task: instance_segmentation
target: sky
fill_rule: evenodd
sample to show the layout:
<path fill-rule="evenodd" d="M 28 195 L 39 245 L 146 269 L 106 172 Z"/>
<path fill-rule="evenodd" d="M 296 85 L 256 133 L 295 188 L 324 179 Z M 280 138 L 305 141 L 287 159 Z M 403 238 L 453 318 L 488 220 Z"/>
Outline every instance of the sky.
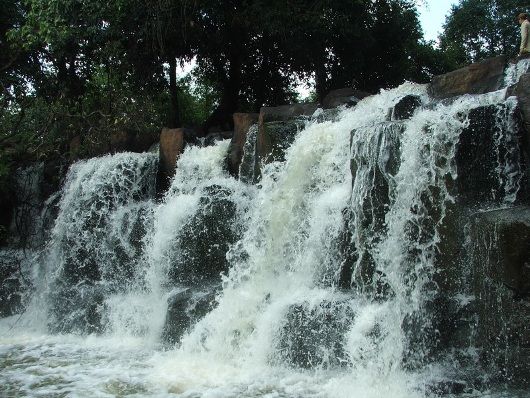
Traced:
<path fill-rule="evenodd" d="M 450 10 L 452 5 L 457 4 L 459 0 L 424 0 L 418 8 L 420 13 L 420 20 L 424 34 L 425 40 L 432 40 L 435 42 L 442 30 L 442 27 L 445 22 L 445 19 Z"/>

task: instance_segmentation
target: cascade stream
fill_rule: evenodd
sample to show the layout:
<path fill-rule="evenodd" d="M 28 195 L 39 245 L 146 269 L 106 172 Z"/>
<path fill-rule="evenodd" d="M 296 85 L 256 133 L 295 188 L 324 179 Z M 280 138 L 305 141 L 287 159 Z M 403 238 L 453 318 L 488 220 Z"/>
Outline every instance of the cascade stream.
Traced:
<path fill-rule="evenodd" d="M 230 142 L 226 139 L 209 146 L 188 145 L 180 157 L 169 189 L 160 200 L 156 198 L 157 153 L 123 153 L 82 161 L 71 166 L 57 204 L 57 215 L 43 248 L 29 256 L 22 266 L 31 287 L 23 298 L 26 311 L 0 320 L 0 396 L 71 397 L 153 396 L 158 397 L 420 397 L 455 396 L 524 397 L 527 392 L 498 383 L 495 372 L 481 365 L 477 318 L 470 309 L 477 305 L 469 263 L 486 253 L 474 237 L 483 233 L 468 222 L 472 214 L 516 206 L 524 177 L 519 149 L 515 97 L 506 97 L 506 90 L 436 102 L 429 96 L 425 85 L 408 83 L 363 99 L 355 107 L 328 113 L 318 110 L 283 148 L 280 156 L 255 170 L 256 126 L 248 133 L 239 178 L 230 175 L 224 166 Z M 486 109 L 490 118 L 492 153 L 483 153 L 487 175 L 475 164 L 465 170 L 466 154 L 460 150 L 463 142 L 478 139 L 472 127 Z M 412 96 L 418 103 L 408 117 L 398 117 L 395 105 Z M 522 73 L 514 66 L 506 74 L 506 87 Z M 478 194 L 474 183 L 485 188 Z"/>

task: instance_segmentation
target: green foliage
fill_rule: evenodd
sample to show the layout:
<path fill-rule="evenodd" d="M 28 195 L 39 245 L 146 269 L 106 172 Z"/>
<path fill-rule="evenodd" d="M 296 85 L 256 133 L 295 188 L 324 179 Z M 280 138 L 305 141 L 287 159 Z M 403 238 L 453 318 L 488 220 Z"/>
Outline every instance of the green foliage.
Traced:
<path fill-rule="evenodd" d="M 460 66 L 486 58 L 502 54 L 517 56 L 520 39 L 519 27 L 515 17 L 521 12 L 529 12 L 530 10 L 527 0 L 461 0 L 459 4 L 452 7 L 451 12 L 447 18 L 444 27 L 444 32 L 441 36 L 441 48 L 447 56 L 451 62 Z"/>
<path fill-rule="evenodd" d="M 66 157 L 70 142 L 74 137 L 90 137 L 90 142 L 96 143 L 122 129 L 147 132 L 159 130 L 163 126 L 198 126 L 230 128 L 231 114 L 237 111 L 257 111 L 262 105 L 276 105 L 296 101 L 295 77 L 316 78 L 316 98 L 321 99 L 328 90 L 348 86 L 371 91 L 408 80 L 425 81 L 434 73 L 442 72 L 449 64 L 441 53 L 422 41 L 415 3 L 411 0 L 310 0 L 258 0 L 213 2 L 209 0 L 85 0 L 3 0 L 3 12 L 0 18 L 0 79 L 1 85 L 0 138 L 15 159 L 41 159 L 60 154 Z M 176 75 L 176 65 L 194 58 L 198 64 L 193 76 L 179 79 Z"/>
<path fill-rule="evenodd" d="M 188 127 L 198 127 L 205 121 L 218 104 L 219 98 L 219 93 L 211 82 L 207 81 L 202 77 L 197 75 L 197 71 L 192 72 L 187 75 L 179 81 L 180 90 L 179 93 L 179 104 L 181 115 L 182 125 Z"/>

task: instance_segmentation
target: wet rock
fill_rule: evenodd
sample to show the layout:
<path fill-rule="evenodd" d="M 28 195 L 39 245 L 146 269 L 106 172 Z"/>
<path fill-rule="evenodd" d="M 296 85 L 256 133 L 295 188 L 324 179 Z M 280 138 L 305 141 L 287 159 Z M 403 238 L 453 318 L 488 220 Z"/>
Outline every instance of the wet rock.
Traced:
<path fill-rule="evenodd" d="M 504 173 L 510 174 L 508 168 L 512 168 L 514 173 L 519 166 L 519 143 L 517 138 L 521 133 L 519 126 L 515 123 L 516 137 L 512 140 L 512 133 L 505 130 L 505 126 L 498 126 L 497 121 L 497 115 L 504 115 L 507 111 L 504 105 L 491 105 L 475 108 L 469 112 L 469 126 L 462 131 L 456 148 L 455 159 L 458 176 L 455 185 L 452 189 L 460 203 L 473 203 L 496 202 L 502 201 L 504 196 L 507 182 L 499 173 L 501 167 Z M 499 159 L 508 164 L 499 166 Z"/>
<path fill-rule="evenodd" d="M 416 109 L 422 105 L 422 102 L 420 97 L 413 95 L 407 95 L 400 100 L 393 108 L 391 118 L 392 121 L 410 119 Z"/>
<path fill-rule="evenodd" d="M 480 213 L 475 216 L 474 225 L 478 233 L 487 235 L 495 245 L 489 251 L 488 261 L 484 265 L 487 276 L 507 286 L 513 290 L 515 298 L 530 298 L 530 207 L 515 207 L 511 208 Z"/>
<path fill-rule="evenodd" d="M 286 105 L 274 107 L 265 107 L 261 108 L 259 116 L 259 122 L 260 124 L 269 122 L 286 121 L 301 117 L 310 117 L 318 108 L 318 104 L 314 103 L 307 103 L 303 104 L 298 104 Z"/>
<path fill-rule="evenodd" d="M 469 260 L 472 271 L 473 292 L 476 299 L 477 313 L 476 330 L 472 337 L 474 345 L 482 348 L 481 362 L 501 380 L 509 380 L 511 385 L 530 388 L 530 268 L 529 264 L 530 252 L 530 207 L 515 207 L 478 213 L 473 217 L 470 229 L 470 253 Z"/>
<path fill-rule="evenodd" d="M 384 277 L 376 272 L 376 266 L 371 252 L 385 228 L 385 217 L 389 208 L 392 179 L 399 169 L 401 152 L 400 140 L 405 125 L 401 122 L 384 122 L 373 127 L 375 133 L 361 136 L 370 138 L 356 139 L 357 130 L 351 131 L 352 155 L 350 165 L 353 184 L 353 204 L 356 214 L 356 223 L 349 228 L 356 233 L 356 262 L 355 269 L 352 274 L 352 281 L 355 289 L 377 299 L 385 298 L 390 292 L 385 286 Z M 378 235 L 372 232 L 378 230 Z"/>
<path fill-rule="evenodd" d="M 59 281 L 50 293 L 50 299 L 55 303 L 50 310 L 48 320 L 48 329 L 53 333 L 99 334 L 104 331 L 104 316 L 106 311 L 105 304 L 105 295 L 101 287 L 94 284 L 86 283 L 75 285 L 69 285 L 63 281 Z"/>
<path fill-rule="evenodd" d="M 164 128 L 161 133 L 160 138 L 160 170 L 168 176 L 172 176 L 174 173 L 177 161 L 181 153 L 183 152 L 185 143 L 184 142 L 185 129 L 180 128 L 176 129 L 172 129 Z"/>
<path fill-rule="evenodd" d="M 502 86 L 504 75 L 504 69 L 507 63 L 507 56 L 498 56 L 498 57 L 487 59 L 483 61 L 472 64 L 460 69 L 450 72 L 446 74 L 434 77 L 429 87 L 429 92 L 431 96 L 437 99 L 442 99 L 467 94 L 481 94 L 498 90 Z"/>
<path fill-rule="evenodd" d="M 269 163 L 275 161 L 285 161 L 285 153 L 294 141 L 296 136 L 305 124 L 305 120 L 292 120 L 290 121 L 279 121 L 262 123 L 260 126 L 257 141 L 257 152 L 260 163 Z"/>
<path fill-rule="evenodd" d="M 445 380 L 432 383 L 428 386 L 428 391 L 437 396 L 453 396 L 458 394 L 469 393 L 473 393 L 473 388 L 468 387 L 467 383 L 465 381 L 451 380 Z"/>
<path fill-rule="evenodd" d="M 255 113 L 234 113 L 233 117 L 234 123 L 234 134 L 230 145 L 228 157 L 228 165 L 229 171 L 233 176 L 238 176 L 239 172 L 239 168 L 244 154 L 244 147 L 247 139 L 247 135 L 251 126 L 257 123 L 258 121 L 259 114 Z"/>
<path fill-rule="evenodd" d="M 185 141 L 186 129 L 181 128 L 173 129 L 164 128 L 160 135 L 159 160 L 159 166 L 157 176 L 157 191 L 159 195 L 166 191 L 169 186 L 170 180 L 174 176 L 177 161 L 185 146 Z"/>
<path fill-rule="evenodd" d="M 168 308 L 165 323 L 162 334 L 162 339 L 166 344 L 173 345 L 179 342 L 182 336 L 197 322 L 215 307 L 216 302 L 215 300 L 216 294 L 214 290 L 200 290 L 186 289 L 171 296 L 168 300 Z"/>
<path fill-rule="evenodd" d="M 524 73 L 521 77 L 515 89 L 515 94 L 517 97 L 519 108 L 523 117 L 523 121 L 527 136 L 530 136 L 530 73 Z"/>
<path fill-rule="evenodd" d="M 306 120 L 317 110 L 319 105 L 312 103 L 300 104 L 287 105 L 276 107 L 263 107 L 260 112 L 259 119 L 259 127 L 256 145 L 256 150 L 258 162 L 262 164 L 277 161 L 283 161 L 286 149 L 293 143 L 296 135 L 304 125 Z"/>
<path fill-rule="evenodd" d="M 518 106 L 522 119 L 522 124 L 524 128 L 524 131 L 522 135 L 522 146 L 527 176 L 530 176 L 530 72 L 522 75 L 515 89 L 515 95 L 517 96 Z M 527 181 L 527 191 L 530 191 L 530 186 Z"/>
<path fill-rule="evenodd" d="M 356 105 L 360 100 L 372 94 L 351 88 L 343 88 L 341 89 L 333 90 L 328 93 L 324 98 L 322 102 L 323 109 L 328 109 L 335 108 L 341 106 L 351 107 Z"/>
<path fill-rule="evenodd" d="M 177 283 L 187 286 L 197 286 L 207 283 L 215 283 L 220 282 L 221 273 L 228 271 L 228 263 L 226 255 L 231 244 L 235 243 L 240 235 L 241 231 L 234 221 L 237 207 L 230 197 L 230 191 L 219 186 L 213 185 L 206 188 L 199 202 L 199 210 L 192 216 L 180 232 L 171 261 L 170 278 Z"/>
<path fill-rule="evenodd" d="M 44 260 L 54 271 L 50 279 L 50 327 L 58 331 L 82 333 L 99 333 L 103 327 L 101 319 L 104 313 L 103 300 L 111 294 L 123 291 L 127 286 L 127 282 L 133 279 L 135 267 L 142 253 L 141 248 L 149 221 L 151 204 L 145 201 L 153 196 L 153 179 L 157 161 L 151 156 L 118 155 L 108 159 L 114 163 L 98 163 L 99 159 L 86 163 L 91 167 L 96 165 L 100 171 L 93 174 L 77 170 L 83 178 L 68 186 L 63 198 L 70 195 L 71 200 L 62 203 L 61 214 L 57 221 L 58 230 Z M 110 178 L 101 180 L 107 171 Z M 99 178 L 94 182 L 94 175 Z"/>
<path fill-rule="evenodd" d="M 0 251 L 0 318 L 10 316 L 20 312 L 24 309 L 22 299 L 27 282 L 26 282 L 21 270 L 20 258 L 14 252 L 6 251 Z"/>
<path fill-rule="evenodd" d="M 349 361 L 344 346 L 344 335 L 354 318 L 354 313 L 347 301 L 324 301 L 317 305 L 313 306 L 307 302 L 293 305 L 288 309 L 283 327 L 280 331 L 277 350 L 279 360 L 300 368 L 313 368 L 319 366 L 327 367 L 346 366 Z"/>
<path fill-rule="evenodd" d="M 340 262 L 339 269 L 339 273 L 334 272 L 332 278 L 333 284 L 342 289 L 350 289 L 352 285 L 352 280 L 354 267 L 357 260 L 357 252 L 353 241 L 352 222 L 352 216 L 350 208 L 343 211 L 343 225 L 339 237 L 336 250 L 339 254 Z"/>

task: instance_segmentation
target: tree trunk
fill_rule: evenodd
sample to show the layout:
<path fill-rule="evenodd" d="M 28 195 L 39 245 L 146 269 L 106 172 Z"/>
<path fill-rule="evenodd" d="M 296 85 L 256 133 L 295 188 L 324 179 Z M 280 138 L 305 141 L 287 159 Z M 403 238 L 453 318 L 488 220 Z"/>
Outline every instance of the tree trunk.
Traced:
<path fill-rule="evenodd" d="M 209 133 L 211 129 L 217 129 L 220 131 L 227 131 L 233 129 L 233 113 L 238 110 L 239 94 L 241 87 L 241 73 L 242 57 L 241 52 L 238 46 L 233 44 L 235 40 L 230 47 L 229 60 L 229 69 L 228 78 L 223 81 L 223 89 L 218 107 L 212 113 L 203 125 L 201 134 L 205 135 Z"/>
<path fill-rule="evenodd" d="M 179 111 L 179 105 L 178 98 L 179 88 L 177 82 L 177 73 L 176 68 L 177 66 L 175 57 L 169 57 L 169 82 L 170 104 L 168 127 L 173 128 L 180 127 L 181 123 Z"/>

